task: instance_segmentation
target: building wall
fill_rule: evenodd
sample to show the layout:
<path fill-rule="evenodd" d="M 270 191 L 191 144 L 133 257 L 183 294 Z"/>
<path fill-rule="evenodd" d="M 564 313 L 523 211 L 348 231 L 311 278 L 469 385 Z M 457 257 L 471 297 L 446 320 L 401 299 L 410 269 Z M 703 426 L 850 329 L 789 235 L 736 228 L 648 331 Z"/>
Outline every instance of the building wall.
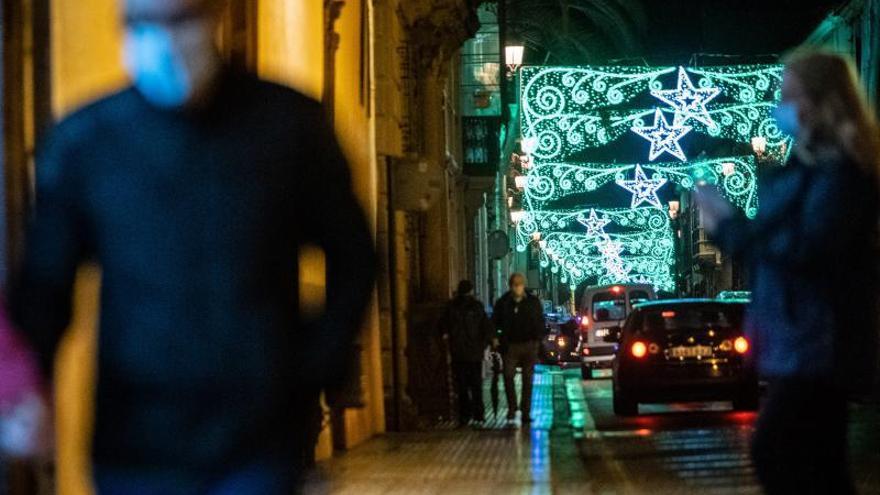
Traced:
<path fill-rule="evenodd" d="M 80 270 L 75 289 L 75 315 L 72 325 L 59 350 L 56 373 L 57 479 L 58 495 L 85 495 L 91 493 L 90 468 L 88 448 L 91 435 L 93 406 L 99 282 L 100 274 L 96 268 L 90 267 Z M 125 78 L 120 59 L 120 26 L 116 0 L 52 0 L 51 5 L 51 28 L 52 64 L 51 68 L 52 110 L 56 118 L 60 118 L 87 102 L 124 85 Z"/>
<path fill-rule="evenodd" d="M 880 50 L 880 0 L 851 0 L 845 2 L 828 15 L 805 41 L 806 45 L 823 47 L 850 56 L 855 62 L 860 74 L 862 83 L 869 101 L 874 105 L 875 111 L 880 111 Z"/>

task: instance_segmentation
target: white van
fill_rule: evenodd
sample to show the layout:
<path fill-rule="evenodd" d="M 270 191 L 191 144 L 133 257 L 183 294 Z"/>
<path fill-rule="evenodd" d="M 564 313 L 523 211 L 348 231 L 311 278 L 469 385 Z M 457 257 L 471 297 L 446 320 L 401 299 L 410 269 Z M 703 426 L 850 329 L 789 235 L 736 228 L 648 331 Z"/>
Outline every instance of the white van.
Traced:
<path fill-rule="evenodd" d="M 653 286 L 646 284 L 616 284 L 589 287 L 584 291 L 579 307 L 578 320 L 581 331 L 580 348 L 582 377 L 589 380 L 595 376 L 609 376 L 611 364 L 617 350 L 617 343 L 605 339 L 614 331 L 618 331 L 632 310 L 633 306 L 642 302 L 656 300 L 657 296 Z"/>

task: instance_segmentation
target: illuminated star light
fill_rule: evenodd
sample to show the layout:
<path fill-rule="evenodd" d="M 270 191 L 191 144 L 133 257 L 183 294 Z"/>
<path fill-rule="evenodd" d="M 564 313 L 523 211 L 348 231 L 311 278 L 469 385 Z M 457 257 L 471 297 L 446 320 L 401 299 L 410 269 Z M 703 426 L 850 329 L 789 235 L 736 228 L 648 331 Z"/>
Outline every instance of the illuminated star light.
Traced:
<path fill-rule="evenodd" d="M 604 229 L 607 225 L 611 223 L 611 220 L 607 218 L 599 218 L 596 213 L 595 209 L 591 209 L 588 218 L 579 218 L 578 221 L 587 228 L 587 236 L 601 236 L 605 234 Z"/>
<path fill-rule="evenodd" d="M 668 122 L 660 109 L 655 109 L 654 125 L 650 127 L 632 127 L 631 130 L 651 142 L 651 146 L 649 154 L 649 160 L 653 161 L 666 151 L 682 161 L 687 160 L 679 142 L 681 138 L 692 130 L 692 126 L 678 125 L 669 126 Z"/>
<path fill-rule="evenodd" d="M 667 179 L 656 175 L 650 179 L 647 176 L 640 165 L 636 165 L 635 170 L 635 178 L 632 180 L 619 179 L 615 182 L 620 186 L 633 194 L 631 208 L 635 208 L 646 202 L 657 208 L 663 208 L 657 193 L 657 191 L 666 184 Z"/>
<path fill-rule="evenodd" d="M 618 281 L 623 282 L 629 279 L 630 269 L 625 266 L 623 260 L 620 255 L 623 249 L 622 243 L 613 241 L 606 235 L 604 239 L 595 243 L 603 258 L 603 264 L 609 275 L 615 277 Z"/>
<path fill-rule="evenodd" d="M 651 95 L 668 104 L 675 110 L 674 124 L 678 125 L 685 124 L 690 119 L 696 120 L 713 129 L 717 129 L 717 125 L 711 117 L 706 107 L 708 103 L 721 94 L 721 88 L 698 88 L 694 86 L 683 67 L 679 67 L 677 89 L 667 90 L 652 90 Z"/>

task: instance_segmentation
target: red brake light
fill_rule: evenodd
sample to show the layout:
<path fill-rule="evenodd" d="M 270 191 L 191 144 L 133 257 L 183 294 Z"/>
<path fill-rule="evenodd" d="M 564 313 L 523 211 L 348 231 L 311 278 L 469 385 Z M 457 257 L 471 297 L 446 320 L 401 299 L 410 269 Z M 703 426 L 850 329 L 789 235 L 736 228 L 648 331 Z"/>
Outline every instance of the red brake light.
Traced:
<path fill-rule="evenodd" d="M 632 344 L 631 349 L 631 354 L 636 358 L 642 358 L 646 355 L 648 350 L 646 344 L 640 341 L 637 341 Z"/>
<path fill-rule="evenodd" d="M 587 316 L 582 316 L 580 319 L 580 324 L 582 328 L 587 328 L 589 325 L 589 317 Z"/>
<path fill-rule="evenodd" d="M 615 293 L 620 293 L 622 290 L 623 289 L 619 286 L 615 286 L 611 288 L 611 291 Z"/>
<path fill-rule="evenodd" d="M 587 356 L 590 355 L 590 350 L 588 347 L 584 346 L 582 349 L 583 355 Z"/>
<path fill-rule="evenodd" d="M 676 315 L 675 311 L 663 311 L 660 315 L 664 318 L 674 318 Z"/>
<path fill-rule="evenodd" d="M 745 354 L 749 350 L 750 346 L 748 340 L 743 337 L 738 337 L 734 342 L 734 348 L 737 352 L 741 354 Z"/>

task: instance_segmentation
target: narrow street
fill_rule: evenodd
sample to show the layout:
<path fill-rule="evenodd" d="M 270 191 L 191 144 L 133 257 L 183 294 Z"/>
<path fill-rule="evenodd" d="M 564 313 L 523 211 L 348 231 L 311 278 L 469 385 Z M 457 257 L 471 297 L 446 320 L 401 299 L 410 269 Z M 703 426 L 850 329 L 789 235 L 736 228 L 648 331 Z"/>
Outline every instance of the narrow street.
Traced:
<path fill-rule="evenodd" d="M 880 495 L 880 0 L 3 0 L 0 4 L 0 135 L 0 495 L 186 495 L 831 494 Z M 531 412 L 506 403 L 515 374 Z"/>
<path fill-rule="evenodd" d="M 534 396 L 537 420 L 530 431 L 507 427 L 502 419 L 479 428 L 459 429 L 444 424 L 432 431 L 388 434 L 320 465 L 305 491 L 309 494 L 475 494 L 674 494 L 679 493 L 760 494 L 747 451 L 756 413 L 731 412 L 727 403 L 644 405 L 638 418 L 619 418 L 612 413 L 610 380 L 582 381 L 578 371 L 541 367 L 536 376 Z M 853 406 L 851 426 L 852 467 L 861 493 L 879 493 L 880 478 L 875 466 L 880 465 L 880 416 L 875 406 Z M 507 408 L 503 401 L 498 416 L 503 418 Z"/>

